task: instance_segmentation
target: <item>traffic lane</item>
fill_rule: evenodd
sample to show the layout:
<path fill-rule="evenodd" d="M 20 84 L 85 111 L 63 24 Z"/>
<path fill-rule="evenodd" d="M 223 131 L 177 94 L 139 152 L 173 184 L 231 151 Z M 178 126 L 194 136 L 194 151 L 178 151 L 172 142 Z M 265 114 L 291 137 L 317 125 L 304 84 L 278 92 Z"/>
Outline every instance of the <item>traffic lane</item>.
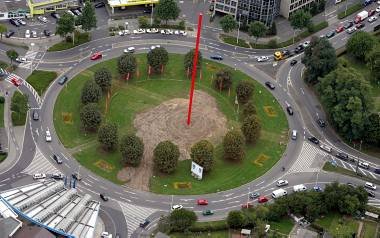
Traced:
<path fill-rule="evenodd" d="M 103 222 L 105 226 L 105 231 L 115 235 L 116 233 L 120 234 L 120 236 L 125 238 L 128 237 L 127 234 L 127 225 L 128 225 L 125 220 L 125 218 L 122 212 L 120 207 L 119 210 L 105 206 L 101 205 L 99 213 L 99 215 Z"/>

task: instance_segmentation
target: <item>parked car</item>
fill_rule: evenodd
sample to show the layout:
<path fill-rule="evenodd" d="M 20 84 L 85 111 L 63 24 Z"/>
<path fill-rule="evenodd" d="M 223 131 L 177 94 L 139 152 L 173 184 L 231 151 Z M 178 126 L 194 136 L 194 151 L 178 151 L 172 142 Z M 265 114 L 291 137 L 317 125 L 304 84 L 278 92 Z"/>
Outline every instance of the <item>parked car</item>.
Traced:
<path fill-rule="evenodd" d="M 42 173 L 37 173 L 33 175 L 33 179 L 37 180 L 38 179 L 45 179 L 46 178 L 46 174 Z"/>
<path fill-rule="evenodd" d="M 65 84 L 65 83 L 68 79 L 69 78 L 65 75 L 61 76 L 58 80 L 58 84 L 62 85 Z"/>
<path fill-rule="evenodd" d="M 17 20 L 13 19 L 9 19 L 9 22 L 13 25 L 17 27 L 21 26 L 20 25 L 20 24 Z"/>
<path fill-rule="evenodd" d="M 219 61 L 223 60 L 223 57 L 220 55 L 213 55 L 209 57 L 214 60 L 219 60 Z"/>
<path fill-rule="evenodd" d="M 293 115 L 294 113 L 292 107 L 288 105 L 286 108 L 287 111 L 289 115 Z"/>
<path fill-rule="evenodd" d="M 278 180 L 276 184 L 277 187 L 280 187 L 288 185 L 288 181 L 286 180 Z"/>
<path fill-rule="evenodd" d="M 178 210 L 183 208 L 183 205 L 173 205 L 171 208 L 172 212 L 174 210 Z"/>
<path fill-rule="evenodd" d="M 323 191 L 321 187 L 319 186 L 315 186 L 314 185 L 313 190 L 317 192 L 322 192 Z"/>
<path fill-rule="evenodd" d="M 291 66 L 293 66 L 297 64 L 297 60 L 293 59 L 290 63 Z"/>
<path fill-rule="evenodd" d="M 105 7 L 105 3 L 104 2 L 100 2 L 98 3 L 97 3 L 94 5 L 96 9 L 97 8 Z"/>
<path fill-rule="evenodd" d="M 33 30 L 32 29 L 31 34 L 33 38 L 37 38 L 37 32 Z"/>
<path fill-rule="evenodd" d="M 51 16 L 56 19 L 60 19 L 60 15 L 58 13 L 54 12 L 53 13 L 52 11 Z"/>
<path fill-rule="evenodd" d="M 58 164 L 62 164 L 63 163 L 62 159 L 57 155 L 55 154 L 54 153 L 53 158 L 56 162 Z"/>
<path fill-rule="evenodd" d="M 325 121 L 323 119 L 319 118 L 317 120 L 318 125 L 322 128 L 324 128 L 326 125 Z"/>
<path fill-rule="evenodd" d="M 41 21 L 43 23 L 47 23 L 48 21 L 46 17 L 42 16 L 38 16 L 37 19 Z"/>
<path fill-rule="evenodd" d="M 265 84 L 269 89 L 274 90 L 275 88 L 274 84 L 270 83 L 272 82 L 267 81 L 266 83 L 265 81 Z"/>
<path fill-rule="evenodd" d="M 376 185 L 372 184 L 374 183 L 366 182 L 364 186 L 366 188 L 373 189 L 371 190 L 376 190 Z"/>
<path fill-rule="evenodd" d="M 26 22 L 22 19 L 16 19 L 20 25 L 21 25 L 25 26 L 26 24 Z"/>
<path fill-rule="evenodd" d="M 9 38 L 15 34 L 16 33 L 12 30 L 9 30 L 5 35 L 6 38 Z"/>
<path fill-rule="evenodd" d="M 264 196 L 260 196 L 258 199 L 258 203 L 264 203 L 268 201 L 268 200 L 269 199 Z"/>
<path fill-rule="evenodd" d="M 43 32 L 45 36 L 49 37 L 51 35 L 51 31 L 46 29 L 43 31 Z"/>
<path fill-rule="evenodd" d="M 204 199 L 198 199 L 197 201 L 197 205 L 208 205 L 208 200 Z"/>
<path fill-rule="evenodd" d="M 343 160 L 348 161 L 348 155 L 344 153 L 340 152 L 336 154 L 336 157 Z"/>
<path fill-rule="evenodd" d="M 98 52 L 94 53 L 90 58 L 92 60 L 97 60 L 102 58 L 102 53 Z"/>
<path fill-rule="evenodd" d="M 315 144 L 319 144 L 319 141 L 316 137 L 312 136 L 307 138 L 309 139 L 308 140 L 313 143 Z"/>
<path fill-rule="evenodd" d="M 108 201 L 109 199 L 105 194 L 101 193 L 100 196 L 100 198 L 104 201 Z"/>
<path fill-rule="evenodd" d="M 215 213 L 211 210 L 204 210 L 202 213 L 203 216 L 213 215 Z"/>
<path fill-rule="evenodd" d="M 38 121 L 39 119 L 39 115 L 37 111 L 38 110 L 34 110 L 32 116 L 33 116 L 33 120 Z"/>
<path fill-rule="evenodd" d="M 141 223 L 140 222 L 139 227 L 143 228 L 147 227 L 150 223 L 150 220 L 146 219 Z"/>
<path fill-rule="evenodd" d="M 30 30 L 26 30 L 25 33 L 25 38 L 30 38 L 31 34 L 30 36 Z"/>
<path fill-rule="evenodd" d="M 81 181 L 82 179 L 83 178 L 79 175 L 81 174 L 78 174 L 77 172 L 72 174 L 72 178 L 77 179 L 75 180 Z"/>

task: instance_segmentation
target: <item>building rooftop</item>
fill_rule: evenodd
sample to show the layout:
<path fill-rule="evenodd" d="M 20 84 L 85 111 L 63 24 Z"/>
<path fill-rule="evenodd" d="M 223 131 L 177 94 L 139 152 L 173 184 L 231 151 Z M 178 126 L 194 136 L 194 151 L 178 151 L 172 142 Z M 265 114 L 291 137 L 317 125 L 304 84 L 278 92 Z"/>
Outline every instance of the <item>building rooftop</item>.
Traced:
<path fill-rule="evenodd" d="M 0 12 L 4 12 L 13 11 L 20 9 L 28 9 L 27 1 L 25 0 L 0 0 Z"/>

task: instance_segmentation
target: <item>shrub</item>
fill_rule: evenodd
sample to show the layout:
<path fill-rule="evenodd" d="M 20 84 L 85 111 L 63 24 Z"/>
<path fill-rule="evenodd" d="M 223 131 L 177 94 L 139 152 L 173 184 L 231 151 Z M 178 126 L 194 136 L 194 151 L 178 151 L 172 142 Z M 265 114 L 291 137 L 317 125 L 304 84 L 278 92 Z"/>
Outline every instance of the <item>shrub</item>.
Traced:
<path fill-rule="evenodd" d="M 213 82 L 214 84 L 215 89 L 220 90 L 225 90 L 229 89 L 232 85 L 232 74 L 229 70 L 223 69 L 216 73 L 216 77 Z"/>
<path fill-rule="evenodd" d="M 242 112 L 242 119 L 243 121 L 246 117 L 254 115 L 257 113 L 255 105 L 250 101 L 248 101 L 244 106 Z"/>
<path fill-rule="evenodd" d="M 98 84 L 95 83 L 95 80 L 88 80 L 84 85 L 81 92 L 81 102 L 84 104 L 92 103 L 96 103 L 100 100 L 102 93 L 102 91 Z"/>
<path fill-rule="evenodd" d="M 246 117 L 243 121 L 241 128 L 247 142 L 253 144 L 257 141 L 260 136 L 261 126 L 260 122 L 257 116 L 256 115 L 253 115 Z"/>
<path fill-rule="evenodd" d="M 234 160 L 239 160 L 243 158 L 245 154 L 244 147 L 245 142 L 243 134 L 239 131 L 237 130 L 228 131 L 224 138 L 223 141 L 224 158 Z"/>
<path fill-rule="evenodd" d="M 177 209 L 170 213 L 169 218 L 171 231 L 176 231 L 183 232 L 196 222 L 197 218 L 197 217 L 194 211 L 192 211 L 185 209 Z"/>
<path fill-rule="evenodd" d="M 206 140 L 201 140 L 192 146 L 190 155 L 193 161 L 203 167 L 204 171 L 206 172 L 211 170 L 213 164 L 214 158 L 214 149 L 213 144 Z"/>
<path fill-rule="evenodd" d="M 122 160 L 125 164 L 129 164 L 133 166 L 138 166 L 140 163 L 143 156 L 144 149 L 144 145 L 142 139 L 133 134 L 127 134 L 122 137 L 120 141 L 120 151 L 122 155 Z"/>
<path fill-rule="evenodd" d="M 176 168 L 180 154 L 178 146 L 174 144 L 170 141 L 163 141 L 158 144 L 154 150 L 154 161 L 155 167 L 159 169 L 161 172 L 168 173 L 173 173 Z"/>
<path fill-rule="evenodd" d="M 101 125 L 98 131 L 98 140 L 102 145 L 105 150 L 111 150 L 115 148 L 118 142 L 118 129 L 116 124 L 114 123 L 106 123 L 102 125 Z"/>
<path fill-rule="evenodd" d="M 244 226 L 245 221 L 244 220 L 244 216 L 242 212 L 243 211 L 232 211 L 228 213 L 227 219 L 227 223 L 230 228 L 234 229 L 238 229 Z"/>
<path fill-rule="evenodd" d="M 250 99 L 252 95 L 254 88 L 254 86 L 252 82 L 244 80 L 240 81 L 236 87 L 236 93 L 239 103 L 243 104 L 247 103 Z"/>
<path fill-rule="evenodd" d="M 5 101 L 5 98 L 2 96 L 0 96 L 0 102 L 2 105 Z"/>
<path fill-rule="evenodd" d="M 96 131 L 100 124 L 101 124 L 102 118 L 100 110 L 97 104 L 93 103 L 90 103 L 83 106 L 80 111 L 80 120 L 82 125 L 85 130 L 90 131 Z"/>

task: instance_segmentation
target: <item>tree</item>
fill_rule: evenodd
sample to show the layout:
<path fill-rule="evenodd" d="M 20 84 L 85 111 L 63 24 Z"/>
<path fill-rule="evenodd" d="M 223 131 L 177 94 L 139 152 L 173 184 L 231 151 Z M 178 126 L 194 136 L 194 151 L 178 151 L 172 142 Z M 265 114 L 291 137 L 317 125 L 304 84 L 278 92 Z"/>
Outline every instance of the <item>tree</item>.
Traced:
<path fill-rule="evenodd" d="M 259 21 L 254 21 L 249 24 L 248 32 L 250 36 L 254 36 L 256 39 L 256 43 L 258 40 L 258 38 L 265 36 L 266 32 L 267 32 L 267 28 L 265 24 Z"/>
<path fill-rule="evenodd" d="M 132 53 L 127 53 L 125 54 L 124 54 L 118 58 L 118 72 L 125 77 L 125 76 L 129 74 L 133 74 L 136 70 L 137 66 L 137 61 L 135 57 Z"/>
<path fill-rule="evenodd" d="M 275 21 L 273 21 L 271 27 L 267 30 L 266 34 L 268 35 L 272 35 L 270 36 L 275 35 L 277 34 L 276 24 Z"/>
<path fill-rule="evenodd" d="M 237 130 L 228 131 L 224 138 L 223 141 L 224 158 L 232 160 L 240 160 L 244 157 L 245 153 L 244 148 L 245 142 L 243 134 L 239 131 Z"/>
<path fill-rule="evenodd" d="M 373 145 L 378 146 L 380 145 L 380 118 L 377 113 L 373 113 L 369 116 L 365 131 L 367 132 L 365 138 L 364 136 L 364 141 L 369 144 Z"/>
<path fill-rule="evenodd" d="M 178 146 L 174 144 L 170 141 L 163 141 L 158 144 L 154 150 L 154 163 L 157 169 L 158 168 L 161 172 L 168 173 L 173 173 L 176 168 L 180 154 Z"/>
<path fill-rule="evenodd" d="M 145 28 L 149 27 L 149 25 L 148 20 L 146 16 L 139 16 L 138 19 L 138 23 L 140 28 Z"/>
<path fill-rule="evenodd" d="M 0 24 L 0 36 L 2 40 L 3 33 L 7 32 L 7 28 L 4 24 Z"/>
<path fill-rule="evenodd" d="M 358 31 L 351 37 L 349 39 L 346 44 L 347 52 L 359 60 L 363 62 L 364 62 L 365 58 L 365 56 L 369 54 L 374 46 L 375 46 L 376 42 L 375 38 L 370 34 L 366 32 L 362 31 Z"/>
<path fill-rule="evenodd" d="M 102 145 L 104 149 L 108 151 L 113 150 L 116 146 L 118 142 L 118 129 L 116 124 L 114 123 L 106 123 L 101 125 L 98 131 L 98 140 Z"/>
<path fill-rule="evenodd" d="M 380 81 L 380 44 L 377 44 L 369 53 L 366 57 L 366 61 L 369 68 L 371 72 L 373 79 L 374 82 L 379 83 Z"/>
<path fill-rule="evenodd" d="M 292 27 L 293 27 L 294 31 L 293 42 L 294 44 L 294 38 L 296 29 L 298 29 L 300 30 L 309 25 L 311 20 L 311 16 L 310 13 L 302 9 L 296 11 L 291 15 L 289 19 Z"/>
<path fill-rule="evenodd" d="M 96 84 L 95 80 L 88 80 L 84 85 L 81 92 L 81 102 L 84 104 L 93 103 L 97 103 L 100 99 L 102 95 L 102 91 L 98 84 Z"/>
<path fill-rule="evenodd" d="M 232 15 L 225 15 L 225 17 L 224 15 L 220 21 L 220 24 L 222 28 L 222 30 L 226 33 L 228 33 L 238 28 L 238 24 L 235 19 Z"/>
<path fill-rule="evenodd" d="M 192 211 L 185 209 L 179 209 L 172 211 L 169 216 L 170 226 L 172 231 L 175 231 L 182 232 L 189 228 L 191 226 L 197 221 L 197 217 L 194 211 Z"/>
<path fill-rule="evenodd" d="M 243 119 L 249 116 L 257 114 L 256 113 L 256 108 L 254 104 L 250 101 L 246 103 L 243 108 L 242 115 L 242 119 Z"/>
<path fill-rule="evenodd" d="M 234 229 L 238 229 L 243 227 L 245 223 L 244 219 L 244 215 L 243 215 L 242 211 L 230 211 L 228 214 L 227 219 L 227 223 L 229 227 L 230 228 Z"/>
<path fill-rule="evenodd" d="M 195 53 L 195 49 L 192 49 L 185 55 L 184 60 L 184 66 L 185 70 L 189 70 L 189 72 L 192 72 L 193 62 L 194 55 Z M 200 69 L 202 64 L 202 60 L 203 60 L 201 52 L 199 50 L 198 55 L 198 60 L 197 67 L 198 71 Z"/>
<path fill-rule="evenodd" d="M 61 18 L 58 19 L 56 29 L 56 34 L 60 35 L 62 37 L 66 37 L 67 34 L 72 33 L 73 33 L 75 29 L 74 22 L 74 16 L 71 15 L 66 12 L 64 12 L 61 17 Z"/>
<path fill-rule="evenodd" d="M 15 59 L 16 61 L 16 59 L 19 55 L 18 52 L 13 49 L 9 50 L 8 51 L 7 49 L 6 54 L 10 60 L 11 61 L 11 65 Z"/>
<path fill-rule="evenodd" d="M 144 145 L 142 139 L 137 136 L 133 134 L 127 134 L 122 137 L 120 141 L 120 151 L 122 155 L 122 159 L 124 163 L 124 164 L 128 164 L 134 166 L 138 166 L 140 163 L 143 156 L 144 149 Z"/>
<path fill-rule="evenodd" d="M 155 8 L 155 13 L 160 19 L 165 20 L 166 23 L 165 24 L 167 25 L 168 20 L 176 20 L 178 17 L 180 12 L 180 8 L 177 6 L 177 2 L 173 0 L 159 0 L 159 2 Z"/>
<path fill-rule="evenodd" d="M 216 73 L 216 77 L 213 82 L 214 84 L 215 89 L 221 90 L 225 90 L 229 89 L 232 85 L 232 74 L 229 70 L 225 69 L 222 69 Z"/>
<path fill-rule="evenodd" d="M 169 59 L 168 53 L 166 49 L 163 47 L 157 47 L 152 50 L 149 51 L 147 55 L 147 59 L 148 65 L 152 67 L 155 72 L 162 72 L 163 68 L 167 63 Z"/>
<path fill-rule="evenodd" d="M 302 62 L 306 67 L 307 73 L 305 76 L 305 81 L 311 84 L 315 84 L 319 82 L 319 78 L 323 77 L 336 68 L 337 64 L 337 58 L 335 52 L 335 50 L 326 38 L 321 38 L 313 37 L 309 46 L 305 50 L 303 59 L 302 57 Z"/>
<path fill-rule="evenodd" d="M 254 88 L 254 86 L 252 82 L 251 81 L 243 80 L 241 82 L 240 80 L 238 84 L 236 87 L 236 92 L 237 98 L 239 103 L 243 104 L 247 103 L 250 99 L 252 95 Z"/>
<path fill-rule="evenodd" d="M 97 104 L 93 103 L 90 103 L 83 106 L 80 111 L 80 120 L 82 125 L 85 130 L 90 131 L 96 131 L 99 126 L 100 125 L 102 120 L 102 116 L 99 108 Z"/>
<path fill-rule="evenodd" d="M 82 26 L 82 29 L 85 31 L 89 31 L 93 28 L 96 28 L 97 24 L 97 21 L 94 6 L 89 2 L 91 1 L 87 0 L 85 6 L 83 7 L 83 11 L 81 16 L 80 18 Z"/>
<path fill-rule="evenodd" d="M 190 156 L 193 161 L 203 167 L 203 170 L 206 172 L 210 171 L 212 167 L 214 158 L 214 149 L 213 144 L 206 140 L 201 140 L 192 146 Z"/>
<path fill-rule="evenodd" d="M 110 70 L 104 67 L 102 67 L 96 71 L 94 75 L 94 79 L 96 83 L 103 91 L 107 91 L 111 86 L 112 76 L 112 74 Z"/>
<path fill-rule="evenodd" d="M 243 121 L 241 128 L 242 132 L 244 134 L 246 142 L 253 144 L 257 141 L 260 136 L 261 126 L 260 122 L 257 116 L 256 115 L 253 115 L 246 117 Z"/>

